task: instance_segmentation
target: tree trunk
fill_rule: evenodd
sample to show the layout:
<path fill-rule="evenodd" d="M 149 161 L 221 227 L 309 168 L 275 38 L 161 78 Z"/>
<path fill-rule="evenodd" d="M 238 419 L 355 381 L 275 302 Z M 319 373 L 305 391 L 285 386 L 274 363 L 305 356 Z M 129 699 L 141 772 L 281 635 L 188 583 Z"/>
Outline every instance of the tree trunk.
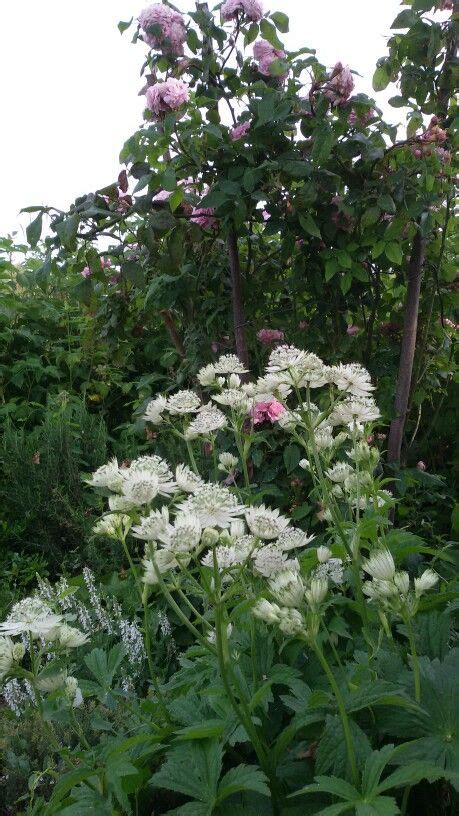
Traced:
<path fill-rule="evenodd" d="M 233 318 L 235 339 L 237 355 L 246 368 L 249 369 L 249 361 L 246 336 L 246 325 L 243 299 L 242 286 L 240 263 L 238 248 L 237 237 L 233 228 L 229 233 L 227 241 L 231 278 Z"/>
<path fill-rule="evenodd" d="M 425 255 L 426 241 L 418 228 L 413 240 L 411 255 L 408 267 L 407 280 L 408 284 L 404 308 L 404 323 L 395 401 L 395 416 L 391 423 L 388 444 L 388 463 L 399 463 L 411 385 L 414 358 L 416 343 L 417 329 L 422 273 Z"/>

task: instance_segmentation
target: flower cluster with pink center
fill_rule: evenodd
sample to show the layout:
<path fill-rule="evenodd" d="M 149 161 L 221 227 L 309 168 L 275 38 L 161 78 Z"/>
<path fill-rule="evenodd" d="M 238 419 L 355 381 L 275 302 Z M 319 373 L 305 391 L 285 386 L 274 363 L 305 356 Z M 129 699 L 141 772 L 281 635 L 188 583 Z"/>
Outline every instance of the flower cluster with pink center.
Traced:
<path fill-rule="evenodd" d="M 241 139 L 246 135 L 250 128 L 250 122 L 242 122 L 242 123 L 234 127 L 230 131 L 230 138 L 233 142 Z"/>
<path fill-rule="evenodd" d="M 254 45 L 253 52 L 254 57 L 258 64 L 258 71 L 265 76 L 270 76 L 270 67 L 272 63 L 279 59 L 285 58 L 285 52 L 282 50 L 274 48 L 270 43 L 263 39 L 259 39 Z"/>
<path fill-rule="evenodd" d="M 160 82 L 148 88 L 146 92 L 146 98 L 148 107 L 157 118 L 172 110 L 178 110 L 189 98 L 189 92 L 188 85 L 181 80 L 170 77 L 163 82 Z"/>
<path fill-rule="evenodd" d="M 183 46 L 187 35 L 184 20 L 181 14 L 168 7 L 160 3 L 156 3 L 144 9 L 140 14 L 138 20 L 143 32 L 144 39 L 151 47 L 162 50 L 165 53 L 176 55 L 182 55 L 184 52 Z"/>
<path fill-rule="evenodd" d="M 354 88 L 354 81 L 349 66 L 344 66 L 339 61 L 334 67 L 330 77 L 324 87 L 324 94 L 334 106 L 344 105 L 350 97 Z"/>
<path fill-rule="evenodd" d="M 263 8 L 259 0 L 225 0 L 221 8 L 222 20 L 229 21 L 237 16 L 241 12 L 247 19 L 253 22 L 259 22 L 263 15 Z"/>
<path fill-rule="evenodd" d="M 267 329 L 262 329 L 257 332 L 257 338 L 262 344 L 266 345 L 270 345 L 275 342 L 284 340 L 284 332 L 281 330 L 273 329 L 269 329 L 265 328 Z"/>
<path fill-rule="evenodd" d="M 285 407 L 278 401 L 274 399 L 274 400 L 263 402 L 256 402 L 250 412 L 251 417 L 254 425 L 269 421 L 273 423 L 278 420 L 281 415 L 286 411 Z"/>

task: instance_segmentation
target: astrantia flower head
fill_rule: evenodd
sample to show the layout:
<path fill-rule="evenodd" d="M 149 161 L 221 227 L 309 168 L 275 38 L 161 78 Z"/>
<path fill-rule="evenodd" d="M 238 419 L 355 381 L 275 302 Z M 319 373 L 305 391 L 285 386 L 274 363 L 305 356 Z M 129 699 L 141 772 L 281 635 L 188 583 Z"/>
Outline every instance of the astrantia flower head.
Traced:
<path fill-rule="evenodd" d="M 173 528 L 171 532 L 168 547 L 173 553 L 187 553 L 193 550 L 199 544 L 201 536 L 202 528 L 201 522 L 197 516 L 191 513 L 183 512 L 176 517 Z"/>
<path fill-rule="evenodd" d="M 30 632 L 33 636 L 44 636 L 57 629 L 63 620 L 60 615 L 53 614 L 52 609 L 40 599 L 36 597 L 27 597 L 14 605 L 11 610 L 5 622 L 0 624 L 0 633 L 8 635 L 17 635 L 22 633 L 26 634 Z"/>
<path fill-rule="evenodd" d="M 11 638 L 0 636 L 0 683 L 4 678 L 9 672 L 14 660 L 13 654 L 14 644 Z"/>
<path fill-rule="evenodd" d="M 285 345 L 278 346 L 271 352 L 266 369 L 268 374 L 275 374 L 292 369 L 300 368 L 306 357 L 307 353 L 293 346 Z"/>
<path fill-rule="evenodd" d="M 212 395 L 212 399 L 222 405 L 228 406 L 237 412 L 242 414 L 246 414 L 248 410 L 250 402 L 244 391 L 237 388 L 228 388 L 217 394 Z"/>
<path fill-rule="evenodd" d="M 167 549 L 162 549 L 155 552 L 150 558 L 146 557 L 142 563 L 144 570 L 142 581 L 148 585 L 154 585 L 158 583 L 158 578 L 156 570 L 162 575 L 171 570 L 179 566 L 178 562 L 173 552 Z"/>
<path fill-rule="evenodd" d="M 222 452 L 218 458 L 218 469 L 226 473 L 233 472 L 237 466 L 239 461 L 238 458 L 229 452 Z"/>
<path fill-rule="evenodd" d="M 271 543 L 256 550 L 253 555 L 254 567 L 255 571 L 261 575 L 269 578 L 287 569 L 296 570 L 300 567 L 296 559 L 288 559 L 287 554 L 280 549 L 277 545 Z"/>
<path fill-rule="evenodd" d="M 184 492 L 189 493 L 194 493 L 199 488 L 203 486 L 204 482 L 200 476 L 196 474 L 185 464 L 179 464 L 176 469 L 175 476 L 175 480 L 178 488 Z"/>
<path fill-rule="evenodd" d="M 235 544 L 229 545 L 221 545 L 217 547 L 215 551 L 218 569 L 220 571 L 222 571 L 244 563 L 250 555 L 253 548 L 253 539 L 246 535 L 245 540 L 239 539 Z M 202 562 L 203 565 L 213 569 L 214 563 L 213 551 L 211 550 L 203 557 Z"/>
<path fill-rule="evenodd" d="M 292 607 L 300 607 L 304 597 L 304 586 L 301 577 L 298 572 L 294 570 L 286 569 L 276 575 L 269 581 L 269 585 L 271 592 L 275 599 L 281 606 Z"/>
<path fill-rule="evenodd" d="M 133 526 L 131 531 L 134 537 L 149 541 L 160 541 L 165 544 L 168 544 L 172 527 L 169 520 L 169 510 L 164 506 L 161 510 L 150 511 L 149 515 L 142 518 L 139 524 Z"/>
<path fill-rule="evenodd" d="M 280 427 L 284 430 L 289 431 L 293 431 L 296 427 L 302 423 L 302 418 L 300 412 L 286 409 L 278 418 L 278 423 Z"/>
<path fill-rule="evenodd" d="M 161 457 L 157 455 L 144 455 L 133 460 L 129 469 L 124 472 L 125 478 L 129 478 L 133 473 L 137 472 L 148 473 L 152 475 L 157 476 L 159 484 L 159 489 L 158 491 L 160 495 L 168 495 L 174 492 L 175 488 L 175 484 L 173 480 L 173 474 L 167 462 Z"/>
<path fill-rule="evenodd" d="M 186 440 L 192 440 L 200 436 L 207 436 L 227 426 L 227 420 L 225 415 L 217 408 L 211 405 L 207 405 L 202 408 L 194 419 L 190 423 L 186 429 L 184 434 Z"/>
<path fill-rule="evenodd" d="M 247 373 L 247 370 L 237 356 L 233 354 L 228 354 L 226 355 L 222 355 L 214 364 L 215 373 L 224 375 L 233 373 L 238 374 L 242 374 Z"/>
<path fill-rule="evenodd" d="M 252 611 L 254 616 L 255 617 L 267 623 L 273 624 L 274 623 L 278 623 L 280 619 L 280 608 L 278 604 L 270 602 L 267 599 L 263 598 L 255 603 Z"/>
<path fill-rule="evenodd" d="M 160 395 L 148 403 L 143 417 L 146 421 L 150 422 L 155 425 L 159 425 L 163 420 L 162 414 L 166 408 L 167 400 L 164 396 Z"/>
<path fill-rule="evenodd" d="M 237 497 L 226 488 L 216 484 L 206 484 L 200 488 L 183 503 L 179 507 L 180 511 L 195 514 L 200 520 L 202 527 L 219 527 L 224 529 L 229 527 L 233 518 L 241 515 L 245 509 L 243 505 L 239 504 Z"/>
<path fill-rule="evenodd" d="M 437 584 L 439 580 L 439 575 L 429 568 L 422 573 L 420 577 L 414 579 L 414 587 L 416 596 L 419 597 L 425 592 L 432 588 Z"/>
<path fill-rule="evenodd" d="M 327 562 L 331 558 L 332 554 L 331 550 L 327 547 L 322 545 L 317 548 L 316 552 L 318 561 L 322 564 Z"/>
<path fill-rule="evenodd" d="M 181 390 L 170 396 L 167 400 L 167 409 L 171 415 L 180 415 L 192 413 L 196 413 L 201 405 L 201 400 L 192 390 Z"/>
<path fill-rule="evenodd" d="M 76 628 L 65 624 L 59 627 L 58 638 L 59 644 L 64 648 L 76 648 L 86 643 L 88 638 L 87 634 L 82 632 Z"/>
<path fill-rule="evenodd" d="M 121 491 L 122 481 L 122 473 L 115 457 L 106 464 L 98 468 L 86 482 L 93 487 L 100 487 L 107 488 L 116 492 Z"/>
<path fill-rule="evenodd" d="M 305 596 L 312 610 L 316 610 L 325 599 L 328 591 L 328 583 L 326 579 L 321 577 L 313 577 L 309 587 L 305 592 Z"/>
<path fill-rule="evenodd" d="M 298 368 L 301 373 L 301 378 L 299 382 L 299 386 L 302 387 L 319 388 L 328 383 L 330 376 L 329 369 L 318 356 L 312 353 L 305 353 L 305 356 Z"/>
<path fill-rule="evenodd" d="M 104 516 L 95 524 L 93 530 L 95 534 L 115 539 L 126 536 L 131 526 L 131 519 L 127 514 L 121 513 L 112 513 Z"/>
<path fill-rule="evenodd" d="M 144 504 L 149 504 L 158 495 L 159 489 L 159 481 L 158 476 L 147 471 L 136 471 L 130 472 L 123 482 L 123 494 L 128 501 L 140 506 Z"/>
<path fill-rule="evenodd" d="M 355 426 L 374 421 L 380 417 L 380 413 L 374 401 L 370 398 L 363 398 L 351 397 L 336 405 L 329 417 L 329 420 L 332 425 L 338 425 Z"/>
<path fill-rule="evenodd" d="M 324 579 L 334 584 L 339 585 L 343 583 L 344 577 L 344 565 L 342 559 L 331 557 L 323 563 L 319 563 L 319 566 L 312 572 L 312 577 Z M 325 546 L 324 549 L 328 549 Z"/>
<path fill-rule="evenodd" d="M 258 0 L 225 0 L 221 7 L 221 13 L 223 21 L 228 21 L 236 17 L 241 12 L 247 19 L 253 22 L 259 22 L 263 15 L 263 8 L 261 2 Z"/>
<path fill-rule="evenodd" d="M 166 81 L 157 83 L 146 90 L 146 97 L 147 105 L 157 118 L 173 110 L 178 110 L 189 98 L 189 92 L 188 85 L 180 79 L 169 77 Z"/>
<path fill-rule="evenodd" d="M 315 537 L 314 535 L 309 535 L 301 529 L 288 527 L 279 535 L 277 544 L 281 550 L 286 551 L 303 548 L 309 545 Z"/>
<path fill-rule="evenodd" d="M 381 549 L 371 553 L 368 559 L 363 562 L 363 569 L 375 579 L 388 580 L 392 580 L 396 571 L 393 557 L 389 550 Z"/>
<path fill-rule="evenodd" d="M 270 540 L 278 538 L 288 525 L 290 520 L 280 514 L 278 509 L 274 509 L 267 508 L 263 503 L 261 505 L 249 508 L 245 514 L 246 521 L 250 531 L 254 535 L 260 538 Z"/>
<path fill-rule="evenodd" d="M 326 471 L 326 476 L 332 481 L 337 483 L 341 483 L 345 481 L 353 471 L 351 466 L 346 462 L 338 461 L 331 468 Z"/>
<path fill-rule="evenodd" d="M 210 363 L 200 369 L 197 375 L 198 382 L 203 386 L 208 386 L 215 385 L 216 381 L 216 373 L 214 364 Z"/>
<path fill-rule="evenodd" d="M 174 55 L 179 55 L 183 54 L 183 44 L 186 39 L 186 28 L 182 15 L 162 3 L 156 3 L 144 9 L 140 14 L 138 19 L 140 26 L 143 30 L 143 38 L 151 47 L 161 49 L 164 53 L 168 53 Z"/>
<path fill-rule="evenodd" d="M 136 503 L 130 499 L 123 495 L 114 494 L 108 497 L 108 501 L 109 509 L 115 513 L 126 513 L 135 508 L 136 507 Z"/>
<path fill-rule="evenodd" d="M 358 363 L 346 364 L 348 365 L 341 364 L 334 366 L 330 369 L 331 373 L 331 378 L 339 390 L 345 391 L 358 397 L 366 397 L 374 388 L 371 382 L 370 375 L 368 371 Z"/>

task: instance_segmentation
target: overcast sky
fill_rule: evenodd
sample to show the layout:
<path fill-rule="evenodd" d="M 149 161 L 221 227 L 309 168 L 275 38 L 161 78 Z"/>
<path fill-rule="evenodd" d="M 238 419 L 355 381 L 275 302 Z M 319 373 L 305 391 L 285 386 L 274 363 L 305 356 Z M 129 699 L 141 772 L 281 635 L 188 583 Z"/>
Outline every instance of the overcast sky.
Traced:
<path fill-rule="evenodd" d="M 29 216 L 17 216 L 21 207 L 37 204 L 52 204 L 63 209 L 77 196 L 112 182 L 118 173 L 118 155 L 124 141 L 141 123 L 143 105 L 138 93 L 142 84 L 139 73 L 146 47 L 142 44 L 131 45 L 129 31 L 121 37 L 116 22 L 136 17 L 145 4 L 134 0 L 0 0 L 0 108 L 1 114 L 0 147 L 3 194 L 0 198 L 0 235 L 19 228 L 29 221 Z M 289 48 L 314 47 L 320 61 L 331 66 L 338 60 L 347 63 L 364 77 L 356 82 L 357 90 L 372 95 L 371 78 L 377 57 L 385 54 L 390 25 L 400 8 L 399 0 L 265 0 L 264 9 L 285 11 L 290 17 L 290 34 L 283 35 Z M 384 101 L 396 92 L 392 89 L 375 97 L 390 121 L 399 122 L 403 116 L 400 110 L 390 108 Z M 184 11 L 194 6 L 193 0 L 175 0 L 175 5 Z"/>

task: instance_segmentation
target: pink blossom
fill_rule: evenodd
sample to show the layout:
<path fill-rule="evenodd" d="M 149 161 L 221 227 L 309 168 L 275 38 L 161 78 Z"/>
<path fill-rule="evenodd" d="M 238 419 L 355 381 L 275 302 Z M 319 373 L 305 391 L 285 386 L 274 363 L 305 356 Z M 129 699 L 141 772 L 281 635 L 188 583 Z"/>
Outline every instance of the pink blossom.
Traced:
<path fill-rule="evenodd" d="M 257 0 L 225 0 L 221 8 L 221 13 L 223 20 L 228 21 L 236 17 L 240 11 L 242 13 L 247 17 L 247 19 L 253 22 L 259 22 L 263 15 L 263 11 L 262 4 Z"/>
<path fill-rule="evenodd" d="M 298 326 L 300 330 L 304 330 L 308 329 L 309 325 L 308 321 L 300 320 Z"/>
<path fill-rule="evenodd" d="M 81 272 L 81 276 L 86 279 L 87 278 L 91 277 L 92 273 L 92 271 L 89 266 L 85 266 Z"/>
<path fill-rule="evenodd" d="M 187 36 L 184 20 L 181 14 L 166 6 L 160 3 L 156 3 L 144 9 L 140 14 L 138 19 L 141 27 L 144 33 L 143 35 L 146 42 L 152 47 L 173 55 L 182 55 L 184 52 L 183 45 Z"/>
<path fill-rule="evenodd" d="M 191 216 L 190 220 L 198 225 L 203 228 L 208 228 L 217 229 L 217 222 L 215 218 L 215 208 L 204 208 L 194 207 Z"/>
<path fill-rule="evenodd" d="M 271 218 L 271 214 L 266 210 L 264 209 L 262 212 L 262 216 L 264 221 L 266 222 L 267 221 Z"/>
<path fill-rule="evenodd" d="M 441 11 L 448 10 L 453 10 L 454 6 L 453 0 L 440 0 L 440 3 L 439 8 Z"/>
<path fill-rule="evenodd" d="M 155 201 L 163 202 L 164 201 L 168 201 L 171 195 L 171 192 L 164 190 L 160 190 L 153 198 L 152 200 Z"/>
<path fill-rule="evenodd" d="M 442 164 L 446 164 L 451 162 L 452 156 L 451 157 L 451 152 L 441 147 L 437 147 L 435 151 L 436 154 Z"/>
<path fill-rule="evenodd" d="M 230 137 L 232 141 L 236 141 L 240 139 L 246 135 L 250 128 L 250 122 L 243 122 L 238 125 L 234 127 L 230 131 Z"/>
<path fill-rule="evenodd" d="M 284 413 L 285 408 L 277 399 L 265 402 L 257 402 L 251 410 L 250 415 L 252 418 L 254 424 L 260 424 L 266 421 L 273 423 Z"/>
<path fill-rule="evenodd" d="M 262 329 L 257 332 L 257 338 L 261 343 L 265 345 L 269 345 L 276 341 L 280 341 L 284 340 L 284 332 L 281 330 L 271 329 Z"/>
<path fill-rule="evenodd" d="M 448 328 L 454 330 L 459 330 L 459 324 L 455 323 L 455 322 L 448 318 L 440 318 L 439 321 L 443 328 Z"/>
<path fill-rule="evenodd" d="M 374 442 L 374 440 L 375 438 L 373 434 L 369 434 L 371 435 L 368 435 L 366 440 L 368 445 L 372 445 Z"/>
<path fill-rule="evenodd" d="M 446 141 L 447 137 L 447 132 L 438 125 L 438 119 L 435 115 L 434 117 L 432 117 L 427 129 L 420 138 L 423 142 L 442 144 Z"/>
<path fill-rule="evenodd" d="M 341 62 L 337 62 L 325 86 L 324 91 L 326 97 L 331 101 L 332 105 L 338 106 L 346 103 L 351 95 L 354 88 L 354 82 L 350 68 L 347 66 L 343 66 Z"/>
<path fill-rule="evenodd" d="M 354 336 L 358 334 L 360 330 L 358 326 L 354 325 L 348 325 L 346 331 L 346 333 L 350 336 Z"/>
<path fill-rule="evenodd" d="M 377 433 L 377 437 L 378 441 L 385 441 L 387 437 L 387 434 L 383 433 Z"/>
<path fill-rule="evenodd" d="M 146 98 L 148 107 L 157 117 L 172 110 L 176 110 L 189 99 L 189 92 L 188 85 L 181 80 L 170 77 L 166 81 L 158 83 L 148 88 L 146 92 Z"/>
<path fill-rule="evenodd" d="M 419 460 L 416 465 L 416 468 L 421 471 L 425 471 L 427 468 L 427 467 L 424 461 L 420 460 Z"/>
<path fill-rule="evenodd" d="M 353 108 L 348 117 L 348 122 L 350 126 L 355 127 L 366 127 L 373 119 L 377 118 L 377 113 L 372 107 L 367 111 L 363 112 L 359 115 Z"/>
<path fill-rule="evenodd" d="M 263 39 L 259 39 L 254 45 L 253 52 L 255 60 L 258 62 L 258 70 L 262 75 L 269 76 L 271 75 L 270 70 L 270 65 L 278 59 L 286 58 L 285 52 L 282 50 L 274 48 L 270 43 Z"/>
<path fill-rule="evenodd" d="M 108 268 L 111 267 L 111 260 L 108 258 L 101 257 L 100 260 L 101 265 L 102 269 Z"/>

